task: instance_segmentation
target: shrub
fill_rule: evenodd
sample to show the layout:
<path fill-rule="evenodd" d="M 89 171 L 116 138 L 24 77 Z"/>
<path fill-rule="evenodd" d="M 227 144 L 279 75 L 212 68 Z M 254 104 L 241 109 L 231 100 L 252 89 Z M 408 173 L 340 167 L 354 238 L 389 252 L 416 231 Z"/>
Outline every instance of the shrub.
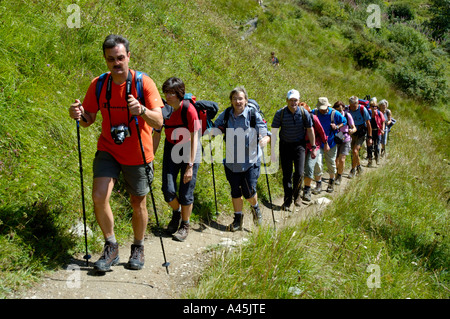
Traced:
<path fill-rule="evenodd" d="M 413 11 L 409 5 L 405 3 L 405 4 L 399 3 L 401 4 L 395 4 L 389 7 L 388 16 L 391 21 L 406 20 L 406 21 L 413 20 L 415 16 L 414 12 Z"/>
<path fill-rule="evenodd" d="M 354 43 L 350 46 L 350 50 L 351 54 L 357 63 L 360 67 L 373 68 L 377 68 L 381 59 L 385 59 L 387 56 L 386 52 L 381 48 L 372 42 L 368 41 L 366 42 Z"/>
<path fill-rule="evenodd" d="M 389 41 L 398 43 L 402 45 L 408 53 L 412 54 L 428 50 L 428 41 L 426 37 L 422 34 L 411 27 L 404 24 L 399 23 L 394 25 L 390 29 L 390 33 L 388 37 Z"/>
<path fill-rule="evenodd" d="M 436 39 L 444 39 L 450 29 L 450 17 L 449 13 L 450 9 L 450 0 L 431 0 L 431 6 L 429 7 L 429 11 L 432 17 L 429 21 L 425 23 L 425 26 L 429 28 L 432 33 L 432 37 Z"/>
<path fill-rule="evenodd" d="M 395 67 L 394 71 L 391 73 L 393 81 L 401 90 L 410 95 L 418 97 L 428 101 L 437 101 L 444 97 L 448 91 L 448 87 L 444 72 L 444 67 L 439 63 L 437 58 L 430 54 L 418 54 L 412 57 L 404 58 L 401 62 L 399 67 Z"/>

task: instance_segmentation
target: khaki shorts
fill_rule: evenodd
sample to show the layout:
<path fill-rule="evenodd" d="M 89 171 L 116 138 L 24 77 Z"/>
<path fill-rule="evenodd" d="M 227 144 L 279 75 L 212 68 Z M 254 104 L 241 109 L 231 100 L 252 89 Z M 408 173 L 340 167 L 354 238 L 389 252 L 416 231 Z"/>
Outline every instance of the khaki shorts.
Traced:
<path fill-rule="evenodd" d="M 134 166 L 127 165 L 123 165 L 117 162 L 114 157 L 107 152 L 103 151 L 97 151 L 93 163 L 93 178 L 104 177 L 109 177 L 117 180 L 121 171 L 124 179 L 125 187 L 128 193 L 135 196 L 145 196 L 150 191 L 145 167 L 143 164 Z M 153 163 L 151 162 L 147 164 L 149 170 L 150 184 L 153 180 Z"/>

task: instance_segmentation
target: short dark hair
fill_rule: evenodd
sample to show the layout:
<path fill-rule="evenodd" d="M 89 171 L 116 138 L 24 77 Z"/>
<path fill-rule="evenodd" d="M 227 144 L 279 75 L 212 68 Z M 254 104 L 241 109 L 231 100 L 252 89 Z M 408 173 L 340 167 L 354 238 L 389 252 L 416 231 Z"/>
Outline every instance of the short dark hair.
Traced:
<path fill-rule="evenodd" d="M 105 39 L 103 43 L 103 53 L 105 56 L 105 50 L 113 48 L 120 44 L 123 44 L 126 50 L 127 55 L 129 51 L 129 41 L 125 38 L 119 35 L 111 34 L 110 33 Z"/>
<path fill-rule="evenodd" d="M 340 106 L 343 106 L 341 107 L 345 108 L 345 104 L 341 101 L 338 101 L 334 103 L 333 108 L 335 108 L 335 109 Z"/>
<path fill-rule="evenodd" d="M 170 78 L 166 80 L 163 84 L 162 89 L 163 93 L 175 93 L 179 100 L 183 100 L 184 99 L 185 91 L 185 85 L 183 81 L 179 78 L 175 77 L 170 77 Z"/>

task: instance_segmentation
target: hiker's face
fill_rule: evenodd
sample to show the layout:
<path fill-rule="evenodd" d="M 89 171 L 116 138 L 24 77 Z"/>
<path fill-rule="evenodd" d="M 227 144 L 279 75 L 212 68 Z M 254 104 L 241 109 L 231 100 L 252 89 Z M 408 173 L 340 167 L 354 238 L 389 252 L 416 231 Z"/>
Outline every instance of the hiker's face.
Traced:
<path fill-rule="evenodd" d="M 379 108 L 381 112 L 385 112 L 386 108 L 386 105 L 385 104 L 381 104 L 380 103 Z"/>
<path fill-rule="evenodd" d="M 244 93 L 242 92 L 237 92 L 232 96 L 231 101 L 231 102 L 236 114 L 240 114 L 245 108 L 246 105 L 248 101 L 246 98 Z"/>
<path fill-rule="evenodd" d="M 324 109 L 319 109 L 319 112 L 324 115 L 328 113 L 328 108 Z"/>
<path fill-rule="evenodd" d="M 110 70 L 112 75 L 122 75 L 127 74 L 124 72 L 128 72 L 128 65 L 130 57 L 130 52 L 127 53 L 124 44 L 119 44 L 113 48 L 105 49 L 105 54 L 104 56 L 109 70 Z"/>
<path fill-rule="evenodd" d="M 344 114 L 344 109 L 343 105 L 340 105 L 334 108 L 342 114 Z"/>
<path fill-rule="evenodd" d="M 352 103 L 351 104 L 350 102 L 349 107 L 351 110 L 356 110 L 356 109 L 358 105 L 358 103 L 356 102 Z"/>
<path fill-rule="evenodd" d="M 292 99 L 287 99 L 287 103 L 290 109 L 292 110 L 296 110 L 299 105 L 299 100 L 295 98 L 290 98 Z"/>
<path fill-rule="evenodd" d="M 165 98 L 168 104 L 175 108 L 177 110 L 180 105 L 181 101 L 178 97 L 175 92 L 164 92 Z"/>

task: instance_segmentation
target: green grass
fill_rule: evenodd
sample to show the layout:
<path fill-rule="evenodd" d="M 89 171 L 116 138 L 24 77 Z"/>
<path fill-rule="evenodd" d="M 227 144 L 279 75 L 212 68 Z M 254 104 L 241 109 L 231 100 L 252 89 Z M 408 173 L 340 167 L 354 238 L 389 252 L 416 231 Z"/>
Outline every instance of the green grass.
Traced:
<path fill-rule="evenodd" d="M 400 122 L 393 129 L 392 161 L 383 172 L 390 171 L 395 180 L 374 176 L 379 182 L 379 192 L 389 187 L 390 193 L 382 198 L 369 191 L 373 186 L 359 183 L 353 187 L 365 187 L 370 208 L 351 218 L 330 212 L 323 215 L 339 221 L 326 235 L 319 221 L 308 221 L 306 235 L 317 250 L 313 258 L 305 260 L 314 275 L 308 279 L 314 281 L 320 269 L 325 269 L 327 274 L 307 296 L 339 296 L 336 288 L 339 282 L 328 283 L 334 266 L 331 255 L 318 256 L 329 245 L 339 245 L 341 233 L 350 234 L 356 247 L 358 240 L 371 249 L 369 256 L 376 256 L 381 248 L 386 252 L 395 284 L 401 286 L 415 268 L 409 262 L 418 262 L 417 272 L 431 279 L 448 262 L 448 245 L 442 236 L 433 235 L 432 225 L 439 234 L 445 234 L 448 212 L 449 175 L 442 172 L 449 168 L 442 160 L 450 158 L 449 111 L 442 96 L 448 96 L 448 82 L 430 101 L 424 92 L 449 75 L 448 56 L 443 44 L 431 41 L 425 43 L 413 23 L 426 21 L 428 13 L 419 1 L 405 1 L 415 9 L 415 20 L 407 23 L 402 30 L 424 45 L 425 51 L 413 61 L 432 56 L 431 62 L 410 64 L 407 37 L 392 36 L 392 23 L 383 16 L 383 26 L 379 33 L 364 27 L 366 2 L 360 2 L 356 9 L 347 3 L 332 1 L 265 1 L 265 11 L 254 1 L 171 1 L 170 6 L 163 0 L 146 2 L 131 0 L 111 4 L 86 0 L 77 2 L 81 9 L 81 28 L 67 28 L 69 1 L 1 2 L 0 49 L 3 57 L 0 63 L 0 249 L 0 298 L 40 277 L 42 272 L 61 264 L 68 255 L 83 252 L 84 241 L 69 234 L 69 227 L 82 218 L 75 122 L 68 117 L 68 107 L 77 98 L 82 99 L 92 78 L 107 70 L 101 51 L 102 40 L 110 33 L 122 34 L 131 41 L 131 67 L 149 73 L 159 88 L 169 76 L 178 76 L 185 81 L 187 89 L 199 98 L 218 101 L 222 111 L 229 105 L 228 94 L 236 85 L 244 85 L 263 108 L 269 125 L 276 110 L 285 105 L 285 92 L 294 87 L 300 91 L 302 99 L 313 106 L 319 96 L 326 96 L 333 102 L 338 99 L 347 102 L 349 95 L 370 95 L 389 99 L 393 115 Z M 100 129 L 99 121 L 90 128 L 81 130 L 81 136 L 88 226 L 95 232 L 88 244 L 92 251 L 101 249 L 102 237 L 92 212 L 92 162 Z M 200 166 L 193 220 L 210 219 L 215 206 L 211 186 L 211 166 L 204 164 Z M 116 217 L 117 236 L 122 243 L 131 237 L 131 209 L 123 185 L 120 180 L 110 201 Z M 376 69 L 358 65 L 352 52 L 354 44 L 370 42 L 384 54 L 378 59 Z M 154 189 L 157 207 L 163 226 L 170 220 L 170 210 L 161 193 L 162 149 L 156 155 Z M 409 84 L 403 92 L 392 81 L 391 75 L 399 60 L 404 67 L 402 75 L 418 74 L 416 85 Z M 218 208 L 224 214 L 232 214 L 228 187 L 218 187 Z M 274 252 L 296 230 L 286 230 L 286 234 L 261 233 L 265 242 L 280 237 L 277 243 L 268 243 Z M 348 277 L 366 275 L 363 263 L 357 268 L 337 263 L 336 267 Z M 257 30 L 246 40 L 241 40 L 245 22 L 256 16 L 259 20 Z M 282 195 L 281 176 L 280 172 L 269 176 L 273 197 Z M 293 264 L 293 257 L 279 260 L 295 270 L 282 276 L 295 279 L 301 267 Z M 215 165 L 216 185 L 228 185 L 221 165 Z M 395 226 L 387 227 L 384 207 L 398 207 L 398 211 L 389 215 Z M 275 51 L 281 63 L 275 70 L 268 62 L 270 51 Z M 268 200 L 265 181 L 261 180 L 258 190 L 260 198 Z M 412 252 L 404 263 L 393 263 L 408 247 Z M 411 210 L 405 214 L 403 202 L 412 202 L 409 208 L 426 219 L 413 218 Z M 290 245 L 300 247 L 304 239 L 294 235 Z M 263 277 L 280 270 L 271 262 L 272 268 L 263 273 Z M 350 199 L 338 200 L 342 212 Z M 274 295 L 287 296 L 285 292 L 274 289 Z M 409 227 L 415 228 L 411 234 L 401 231 Z M 380 297 L 378 289 L 369 296 Z M 150 231 L 156 222 L 151 216 Z M 388 4 L 377 1 L 384 10 Z M 59 244 L 53 247 L 47 243 L 55 241 Z M 221 267 L 230 266 L 228 259 Z M 364 215 L 375 210 L 370 218 Z M 362 282 L 360 292 L 366 293 Z M 391 39 L 401 39 L 402 45 Z M 376 223 L 366 223 L 371 217 Z"/>
<path fill-rule="evenodd" d="M 301 223 L 276 232 L 270 228 L 263 229 L 253 235 L 248 243 L 231 251 L 218 251 L 212 264 L 199 280 L 199 287 L 186 294 L 186 298 L 343 298 L 347 299 L 380 298 L 438 298 L 447 299 L 450 295 L 448 265 L 450 261 L 450 242 L 447 236 L 449 229 L 448 188 L 448 179 L 445 186 L 437 176 L 449 176 L 448 165 L 439 161 L 440 157 L 433 152 L 433 148 L 425 146 L 422 153 L 417 153 L 415 143 L 401 143 L 395 138 L 390 151 L 391 156 L 384 167 L 367 173 L 362 178 L 353 181 L 344 194 L 336 199 L 324 212 Z M 370 288 L 367 283 L 371 274 L 368 270 L 369 264 L 380 268 L 380 288 Z M 396 131 L 403 136 L 413 135 L 415 131 L 406 125 L 400 124 Z M 428 137 L 417 138 L 418 144 L 427 145 Z M 400 154 L 416 154 L 407 159 Z M 299 294 L 292 294 L 294 288 Z"/>

